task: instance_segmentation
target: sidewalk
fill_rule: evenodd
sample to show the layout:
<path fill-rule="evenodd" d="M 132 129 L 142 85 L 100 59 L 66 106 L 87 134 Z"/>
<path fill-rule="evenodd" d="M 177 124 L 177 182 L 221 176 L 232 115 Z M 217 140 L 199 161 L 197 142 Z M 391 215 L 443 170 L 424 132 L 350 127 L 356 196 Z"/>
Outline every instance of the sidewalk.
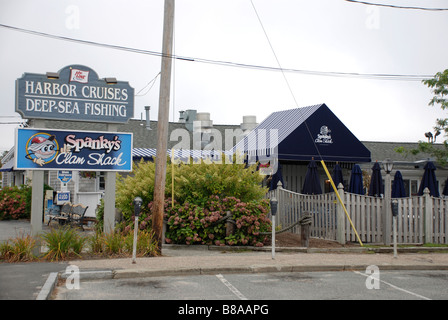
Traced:
<path fill-rule="evenodd" d="M 365 271 L 369 265 L 376 265 L 381 270 L 448 270 L 448 254 L 438 253 L 405 253 L 399 252 L 398 258 L 394 258 L 392 253 L 370 253 L 366 250 L 362 253 L 351 252 L 337 253 L 313 253 L 299 252 L 305 248 L 291 248 L 286 252 L 276 252 L 275 259 L 272 259 L 271 251 L 234 251 L 226 249 L 210 250 L 205 247 L 177 247 L 163 246 L 162 257 L 137 258 L 136 264 L 132 264 L 131 258 L 87 260 L 78 260 L 70 261 L 69 264 L 78 267 L 81 273 L 81 279 L 85 280 L 99 278 L 126 278 L 181 275 L 193 275 L 227 273 L 287 272 L 330 271 L 339 271 L 356 270 Z"/>

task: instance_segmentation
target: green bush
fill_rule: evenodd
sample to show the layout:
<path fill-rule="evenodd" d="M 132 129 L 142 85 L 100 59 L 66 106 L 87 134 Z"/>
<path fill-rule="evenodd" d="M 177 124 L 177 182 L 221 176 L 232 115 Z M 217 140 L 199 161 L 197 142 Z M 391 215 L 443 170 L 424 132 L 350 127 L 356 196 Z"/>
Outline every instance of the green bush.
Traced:
<path fill-rule="evenodd" d="M 36 259 L 36 257 L 33 253 L 33 249 L 36 244 L 36 240 L 27 234 L 22 236 L 7 240 L 6 242 L 0 243 L 0 260 L 2 259 L 8 262 L 19 262 L 32 261 Z"/>
<path fill-rule="evenodd" d="M 91 253 L 102 256 L 108 256 L 112 255 L 119 256 L 128 256 L 132 254 L 133 250 L 133 239 L 134 233 L 131 228 L 123 231 L 115 230 L 114 232 L 107 234 L 101 232 L 97 232 L 92 236 L 88 238 Z M 153 256 L 157 255 L 157 242 L 155 241 L 153 232 L 149 230 L 139 230 L 137 234 L 137 243 L 136 252 L 137 256 Z"/>
<path fill-rule="evenodd" d="M 177 205 L 173 208 L 169 206 L 166 212 L 168 219 L 167 223 L 168 227 L 166 234 L 166 242 L 183 244 L 246 245 L 262 246 L 269 238 L 261 233 L 271 231 L 271 222 L 267 217 L 269 206 L 268 200 L 264 200 L 247 202 L 243 202 L 234 197 L 226 197 L 222 199 L 217 196 L 211 196 L 204 207 L 186 202 L 182 205 Z M 230 236 L 226 236 L 226 224 L 223 220 L 228 212 L 230 213 L 230 219 L 234 221 L 236 226 L 234 233 Z"/>
<path fill-rule="evenodd" d="M 16 186 L 12 187 L 5 187 L 0 190 L 0 220 L 6 220 L 15 219 L 13 220 L 28 218 L 30 217 L 30 209 L 27 210 L 27 195 L 30 188 L 31 187 L 23 186 L 20 188 Z"/>
<path fill-rule="evenodd" d="M 87 239 L 78 234 L 75 229 L 68 227 L 61 228 L 55 228 L 41 236 L 48 248 L 48 252 L 44 256 L 44 258 L 53 261 L 65 260 L 66 259 L 73 255 L 80 257 L 80 254 L 84 246 Z"/>
<path fill-rule="evenodd" d="M 26 185 L 22 185 L 19 187 L 16 186 L 12 187 L 5 187 L 0 190 L 0 220 L 21 219 L 29 219 L 31 214 L 32 188 Z M 46 190 L 51 190 L 52 188 L 47 185 L 44 185 L 44 195 Z"/>
<path fill-rule="evenodd" d="M 189 163 L 171 164 L 168 158 L 166 177 L 164 219 L 168 221 L 168 228 L 165 241 L 175 243 L 196 244 L 262 245 L 268 238 L 259 234 L 270 230 L 270 221 L 266 215 L 269 204 L 263 198 L 267 191 L 262 185 L 263 176 L 256 170 L 256 165 L 248 167 L 244 164 L 231 164 Z M 117 178 L 116 197 L 116 207 L 122 212 L 124 221 L 121 229 L 127 232 L 132 228 L 134 210 L 133 199 L 138 196 L 143 200 L 142 209 L 139 219 L 139 230 L 151 230 L 152 222 L 152 205 L 154 189 L 155 169 L 155 163 L 140 161 L 129 176 Z M 225 232 L 225 223 L 215 223 L 225 216 L 229 210 L 236 224 L 235 233 L 227 238 Z M 103 211 L 100 206 L 98 221 L 102 220 Z M 119 239 L 111 238 L 107 241 L 112 245 Z M 174 196 L 172 190 L 172 173 L 174 177 Z"/>
<path fill-rule="evenodd" d="M 174 199 L 179 203 L 189 203 L 204 206 L 211 196 L 215 195 L 221 198 L 234 197 L 243 202 L 248 202 L 262 199 L 268 190 L 260 184 L 264 178 L 256 170 L 256 164 L 246 168 L 246 164 L 208 164 L 203 162 L 199 164 L 193 163 L 186 164 L 182 163 L 172 166 L 168 158 L 166 178 L 165 197 L 172 198 L 172 170 L 174 166 Z M 141 216 L 149 216 L 148 205 L 153 199 L 155 172 L 155 163 L 140 161 L 134 168 L 131 174 L 125 177 L 118 176 L 116 187 L 116 207 L 122 212 L 125 221 L 130 222 L 134 210 L 133 199 L 138 196 L 143 200 Z"/>

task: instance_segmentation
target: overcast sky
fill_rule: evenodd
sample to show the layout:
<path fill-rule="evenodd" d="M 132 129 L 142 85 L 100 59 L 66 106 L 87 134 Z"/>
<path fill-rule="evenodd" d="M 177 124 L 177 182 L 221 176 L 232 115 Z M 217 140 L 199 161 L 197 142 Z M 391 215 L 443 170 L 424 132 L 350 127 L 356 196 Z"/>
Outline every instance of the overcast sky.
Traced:
<path fill-rule="evenodd" d="M 341 0 L 252 0 L 280 64 L 285 69 L 316 71 L 320 73 L 284 72 L 287 82 L 281 72 L 227 66 L 181 60 L 175 60 L 173 68 L 172 105 L 170 109 L 170 121 L 178 121 L 179 111 L 189 109 L 210 113 L 214 124 L 241 124 L 243 115 L 256 115 L 258 123 L 274 111 L 325 103 L 361 141 L 414 142 L 425 139 L 424 133 L 432 129 L 436 119 L 447 115 L 440 108 L 427 106 L 432 95 L 429 89 L 419 81 L 405 81 L 408 77 L 397 80 L 348 76 L 343 73 L 370 74 L 416 75 L 431 76 L 448 68 L 447 51 L 448 11 L 409 10 L 365 5 Z M 135 98 L 135 118 L 139 118 L 146 104 L 151 106 L 151 120 L 157 120 L 160 76 L 152 87 L 146 85 L 160 72 L 161 61 L 157 56 L 71 42 L 12 30 L 0 26 L 0 152 L 13 147 L 15 125 L 4 123 L 21 121 L 20 116 L 15 111 L 15 81 L 26 72 L 44 74 L 49 71 L 56 72 L 68 65 L 81 64 L 94 69 L 100 78 L 115 77 L 121 81 L 127 81 L 140 95 Z M 0 24 L 75 39 L 158 52 L 162 51 L 163 0 L 134 0 L 130 1 L 96 0 L 75 1 L 21 0 L 0 0 Z M 180 0 L 176 2 L 174 48 L 175 54 L 180 56 L 278 68 L 278 64 L 250 0 Z M 448 8 L 448 1 L 425 0 L 411 1 L 378 0 L 377 3 L 438 8 Z"/>

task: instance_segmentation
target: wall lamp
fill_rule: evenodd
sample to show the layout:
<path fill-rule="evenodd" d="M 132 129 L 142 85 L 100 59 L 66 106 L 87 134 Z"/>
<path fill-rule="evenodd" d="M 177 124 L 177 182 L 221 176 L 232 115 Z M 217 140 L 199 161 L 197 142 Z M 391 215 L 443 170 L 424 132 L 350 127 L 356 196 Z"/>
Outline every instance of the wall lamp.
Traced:
<path fill-rule="evenodd" d="M 104 78 L 105 82 L 108 84 L 117 84 L 118 82 L 116 78 L 110 77 L 106 77 L 108 78 Z"/>
<path fill-rule="evenodd" d="M 393 164 L 394 164 L 392 160 L 389 158 L 388 158 L 382 162 L 384 170 L 385 170 L 387 174 L 390 174 L 393 168 Z"/>
<path fill-rule="evenodd" d="M 59 74 L 55 72 L 46 72 L 46 75 L 48 79 L 59 79 Z"/>

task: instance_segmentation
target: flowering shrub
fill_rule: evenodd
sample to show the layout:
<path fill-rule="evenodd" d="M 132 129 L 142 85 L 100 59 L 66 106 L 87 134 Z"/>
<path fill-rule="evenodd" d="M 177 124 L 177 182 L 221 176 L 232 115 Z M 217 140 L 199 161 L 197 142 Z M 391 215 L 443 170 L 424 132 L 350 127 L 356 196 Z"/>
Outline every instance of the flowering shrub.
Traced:
<path fill-rule="evenodd" d="M 238 245 L 250 245 L 261 246 L 268 240 L 267 236 L 261 234 L 261 232 L 267 232 L 271 230 L 271 221 L 266 217 L 269 209 L 269 203 L 267 200 L 253 201 L 245 203 L 234 197 L 226 197 L 222 199 L 217 196 L 210 196 L 205 206 L 201 207 L 197 205 L 186 202 L 181 205 L 177 204 L 173 207 L 168 206 L 166 213 L 168 220 L 167 224 L 168 228 L 165 237 L 167 243 L 191 244 Z M 236 225 L 235 232 L 231 235 L 226 237 L 226 222 L 221 220 L 226 217 L 227 211 L 231 214 L 230 219 L 234 221 Z"/>
<path fill-rule="evenodd" d="M 5 187 L 0 190 L 0 220 L 21 219 L 30 217 L 30 213 L 27 204 L 27 200 L 28 192 L 30 192 L 29 187 L 18 188 L 17 185 L 13 187 Z"/>
<path fill-rule="evenodd" d="M 263 177 L 256 170 L 256 164 L 248 167 L 244 164 L 177 164 L 172 166 L 168 158 L 168 164 L 166 174 L 164 219 L 168 221 L 168 226 L 165 238 L 167 243 L 193 244 L 238 245 L 253 245 L 262 246 L 268 238 L 260 233 L 270 231 L 271 223 L 267 216 L 269 202 L 262 200 L 268 189 L 261 185 Z M 141 161 L 134 168 L 133 172 L 125 177 L 118 176 L 116 191 L 116 207 L 123 213 L 123 224 L 121 228 L 127 233 L 132 227 L 134 218 L 133 199 L 138 196 L 142 198 L 143 202 L 139 220 L 139 230 L 150 230 L 152 226 L 152 207 L 155 173 L 155 163 Z M 226 223 L 222 221 L 228 211 L 231 215 L 230 219 L 236 222 L 235 231 L 232 235 L 226 237 Z M 100 206 L 97 217 L 101 226 L 103 207 Z M 174 196 L 172 192 L 172 174 L 174 174 Z M 173 205 L 171 197 L 176 199 Z"/>

